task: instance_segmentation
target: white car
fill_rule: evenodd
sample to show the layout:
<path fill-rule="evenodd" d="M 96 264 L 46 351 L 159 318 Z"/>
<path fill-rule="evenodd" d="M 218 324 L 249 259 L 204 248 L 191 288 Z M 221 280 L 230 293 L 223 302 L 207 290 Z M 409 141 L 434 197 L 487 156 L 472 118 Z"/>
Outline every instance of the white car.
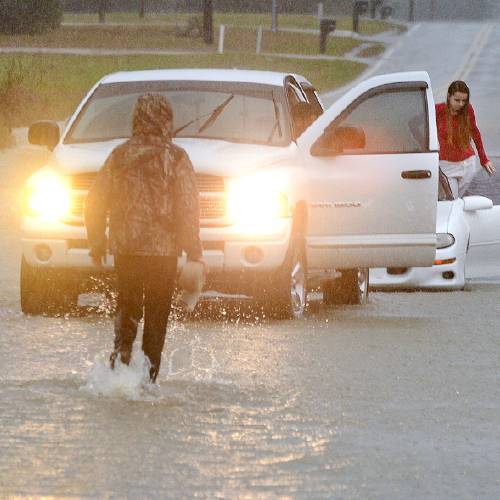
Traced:
<path fill-rule="evenodd" d="M 432 91 L 427 72 L 401 73 L 374 77 L 354 87 L 324 112 L 312 84 L 300 75 L 242 70 L 154 70 L 116 73 L 103 78 L 90 90 L 69 120 L 62 135 L 54 122 L 37 122 L 29 128 L 29 141 L 53 149 L 52 161 L 28 179 L 26 185 L 21 268 L 21 307 L 24 312 L 33 314 L 72 306 L 80 293 L 93 284 L 92 279 L 112 275 L 112 255 L 108 259 L 102 276 L 91 262 L 81 213 L 88 189 L 110 151 L 130 136 L 132 109 L 138 97 L 145 92 L 161 92 L 171 101 L 174 111 L 175 143 L 188 152 L 198 177 L 201 207 L 201 235 L 205 258 L 210 266 L 209 289 L 249 295 L 280 308 L 287 316 L 300 317 L 305 309 L 308 288 L 322 286 L 326 302 L 364 303 L 368 292 L 368 268 L 378 266 L 427 266 L 434 262 L 438 159 L 438 147 Z M 292 121 L 292 108 L 299 102 L 308 102 L 319 116 L 299 137 Z"/>
<path fill-rule="evenodd" d="M 454 200 L 445 176 L 441 175 L 439 199 L 437 206 L 437 247 L 435 263 L 432 267 L 407 267 L 393 266 L 370 270 L 371 286 L 378 289 L 463 289 L 467 279 L 485 279 L 500 278 L 500 205 L 494 205 L 492 199 L 478 195 L 469 195 Z M 482 191 L 469 189 L 469 193 Z"/>

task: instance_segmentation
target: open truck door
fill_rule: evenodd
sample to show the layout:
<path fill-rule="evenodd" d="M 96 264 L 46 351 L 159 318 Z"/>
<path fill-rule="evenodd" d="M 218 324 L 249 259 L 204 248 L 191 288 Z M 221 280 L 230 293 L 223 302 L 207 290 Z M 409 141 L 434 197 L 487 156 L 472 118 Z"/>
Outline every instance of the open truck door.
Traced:
<path fill-rule="evenodd" d="M 307 171 L 304 197 L 308 204 L 307 254 L 309 269 L 403 266 L 431 266 L 435 257 L 435 235 L 438 188 L 438 144 L 435 120 L 435 110 L 429 76 L 425 71 L 376 76 L 357 85 L 325 111 L 304 133 L 297 141 L 302 165 Z"/>

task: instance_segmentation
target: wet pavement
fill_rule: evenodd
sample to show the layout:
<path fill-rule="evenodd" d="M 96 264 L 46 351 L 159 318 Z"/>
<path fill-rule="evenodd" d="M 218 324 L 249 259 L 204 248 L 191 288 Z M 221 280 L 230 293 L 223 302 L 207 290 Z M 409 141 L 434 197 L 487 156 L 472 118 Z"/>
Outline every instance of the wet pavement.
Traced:
<path fill-rule="evenodd" d="M 103 308 L 81 309 L 78 314 L 61 317 L 28 317 L 21 314 L 18 300 L 20 188 L 22 181 L 43 159 L 35 147 L 1 153 L 0 218 L 0 430 L 0 497 L 21 496 L 180 498 L 470 498 L 497 499 L 500 486 L 499 284 L 468 284 L 466 291 L 445 293 L 373 293 L 367 305 L 329 308 L 314 300 L 304 321 L 278 321 L 265 318 L 246 303 L 204 305 L 199 317 L 184 322 L 174 318 L 170 326 L 158 387 L 143 386 L 144 361 L 137 351 L 132 367 L 110 372 L 105 362 L 112 345 L 112 319 Z"/>

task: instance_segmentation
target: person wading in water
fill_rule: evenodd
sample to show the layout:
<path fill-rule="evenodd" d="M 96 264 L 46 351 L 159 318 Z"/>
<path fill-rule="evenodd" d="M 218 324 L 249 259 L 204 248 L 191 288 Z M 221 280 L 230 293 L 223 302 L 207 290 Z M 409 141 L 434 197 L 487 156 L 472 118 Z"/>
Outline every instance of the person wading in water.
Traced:
<path fill-rule="evenodd" d="M 202 248 L 199 236 L 199 195 L 194 170 L 186 152 L 172 143 L 172 129 L 173 115 L 170 103 L 161 94 L 145 94 L 139 98 L 134 108 L 132 137 L 112 151 L 99 173 L 86 201 L 85 220 L 91 257 L 96 266 L 101 266 L 106 254 L 106 222 L 109 214 L 109 250 L 113 254 L 118 288 L 114 349 L 110 357 L 111 369 L 117 360 L 129 365 L 139 322 L 144 314 L 144 326 L 142 348 L 150 363 L 150 378 L 153 383 L 158 375 L 176 276 L 177 258 L 182 249 L 186 252 L 188 261 L 200 261 L 208 269 L 202 258 Z"/>

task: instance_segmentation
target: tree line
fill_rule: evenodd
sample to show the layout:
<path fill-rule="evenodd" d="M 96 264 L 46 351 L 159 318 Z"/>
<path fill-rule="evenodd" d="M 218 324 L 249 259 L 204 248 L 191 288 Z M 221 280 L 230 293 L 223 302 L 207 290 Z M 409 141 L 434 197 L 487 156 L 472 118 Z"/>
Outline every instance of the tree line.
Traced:
<path fill-rule="evenodd" d="M 97 12 L 100 8 L 110 12 L 116 11 L 137 12 L 201 12 L 204 7 L 205 0 L 62 0 L 63 9 L 67 12 Z M 271 0 L 213 0 L 213 9 L 220 12 L 271 12 Z M 276 0 L 278 11 L 282 13 L 305 13 L 312 14 L 317 12 L 319 1 L 301 0 Z M 324 0 L 323 3 L 325 12 L 346 14 L 351 12 L 354 0 Z"/>

